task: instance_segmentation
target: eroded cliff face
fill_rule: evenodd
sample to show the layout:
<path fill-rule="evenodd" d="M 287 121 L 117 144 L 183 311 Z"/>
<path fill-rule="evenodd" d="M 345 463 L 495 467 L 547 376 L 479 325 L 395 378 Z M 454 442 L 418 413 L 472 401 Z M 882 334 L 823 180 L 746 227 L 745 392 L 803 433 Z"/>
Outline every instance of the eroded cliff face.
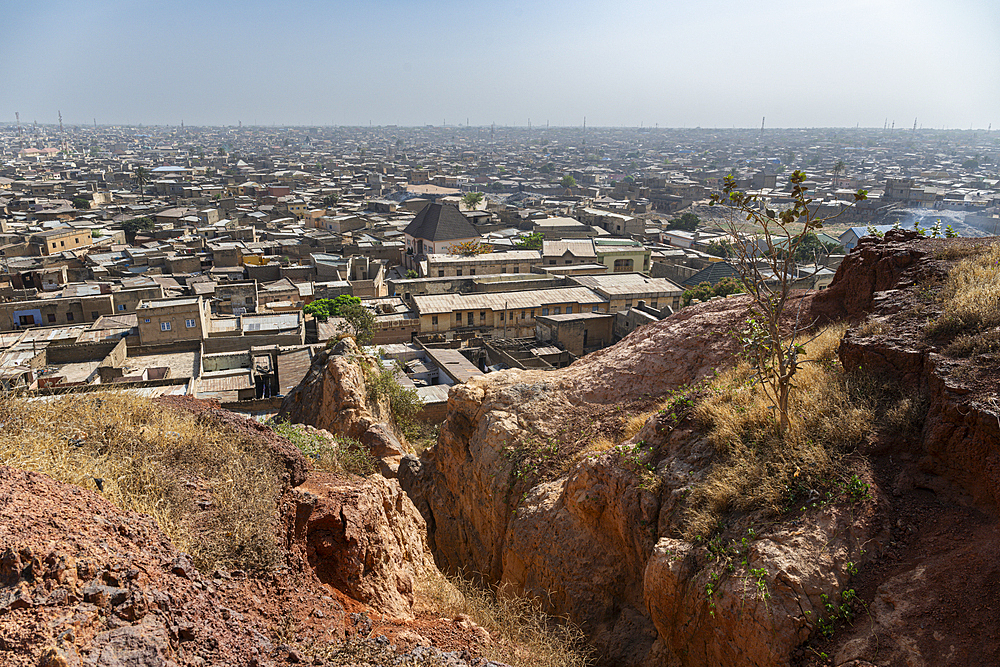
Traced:
<path fill-rule="evenodd" d="M 367 447 L 382 463 L 382 473 L 387 476 L 394 476 L 400 458 L 407 450 L 405 439 L 394 426 L 389 407 L 384 401 L 372 403 L 368 398 L 362 363 L 377 364 L 375 359 L 366 359 L 352 339 L 347 338 L 318 354 L 304 380 L 286 396 L 279 411 L 279 417 L 293 423 L 305 424 L 357 440 Z"/>
<path fill-rule="evenodd" d="M 586 630 L 608 664 L 635 665 L 686 664 L 772 665 L 788 660 L 790 650 L 808 636 L 809 614 L 822 610 L 821 594 L 836 594 L 867 535 L 845 515 L 832 512 L 807 531 L 800 528 L 772 532 L 755 542 L 740 575 L 711 581 L 704 548 L 678 539 L 683 529 L 681 508 L 686 491 L 709 471 L 715 449 L 686 421 L 676 428 L 665 415 L 654 415 L 633 438 L 604 452 L 585 452 L 595 438 L 619 436 L 622 417 L 659 404 L 668 392 L 706 376 L 726 364 L 735 351 L 734 331 L 745 316 L 746 300 L 738 298 L 692 307 L 665 321 L 641 329 L 620 344 L 554 373 L 509 371 L 476 379 L 451 391 L 448 416 L 438 443 L 420 459 L 408 456 L 400 467 L 400 481 L 428 521 L 429 543 L 442 569 L 477 573 L 490 582 L 509 584 L 544 600 L 552 613 L 569 616 Z M 772 599 L 763 600 L 749 570 L 759 570 Z"/>
<path fill-rule="evenodd" d="M 539 596 L 553 613 L 567 615 L 584 628 L 609 665 L 779 665 L 806 659 L 797 647 L 816 633 L 817 623 L 858 572 L 905 542 L 886 514 L 894 506 L 884 493 L 885 477 L 870 480 L 874 499 L 850 508 L 827 506 L 795 520 L 761 529 L 741 548 L 736 535 L 736 570 L 720 575 L 707 545 L 682 539 L 684 496 L 712 465 L 715 450 L 689 421 L 654 414 L 637 435 L 621 443 L 621 417 L 659 405 L 669 392 L 725 366 L 735 350 L 730 334 L 745 317 L 746 302 L 738 297 L 689 308 L 662 322 L 644 327 L 620 343 L 556 372 L 507 371 L 476 379 L 452 390 L 439 442 L 419 459 L 405 457 L 399 480 L 427 521 L 429 544 L 441 569 L 471 573 Z M 863 341 L 857 330 L 847 335 L 840 353 L 845 367 L 883 368 L 930 395 L 927 417 L 908 441 L 910 475 L 898 483 L 911 489 L 932 477 L 951 500 L 968 493 L 988 511 L 996 504 L 995 461 L 1000 423 L 986 398 L 973 396 L 941 374 L 935 350 L 920 340 L 921 324 L 910 324 L 912 336 Z M 918 292 L 926 277 L 945 269 L 929 261 L 930 242 L 891 234 L 883 244 L 866 243 L 843 263 L 833 287 L 818 298 L 801 300 L 801 311 L 816 319 L 850 318 L 858 323 L 883 308 L 914 319 L 899 303 L 901 293 Z M 601 436 L 620 444 L 605 451 L 582 453 Z M 874 655 L 859 649 L 841 656 L 852 660 Z M 904 569 L 897 573 L 911 587 L 915 574 Z M 887 332 L 906 332 L 901 322 L 889 322 Z M 907 636 L 897 633 L 902 648 Z"/>

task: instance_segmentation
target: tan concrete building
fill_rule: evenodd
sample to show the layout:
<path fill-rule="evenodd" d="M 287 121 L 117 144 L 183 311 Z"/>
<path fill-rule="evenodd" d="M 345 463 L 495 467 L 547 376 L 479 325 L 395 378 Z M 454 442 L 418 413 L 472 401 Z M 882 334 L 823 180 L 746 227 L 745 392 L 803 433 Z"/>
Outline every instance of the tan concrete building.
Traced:
<path fill-rule="evenodd" d="M 532 267 L 540 264 L 540 255 L 538 250 L 511 250 L 513 251 L 490 253 L 470 256 L 447 254 L 428 254 L 426 262 L 426 277 L 456 277 L 513 273 L 531 273 Z M 421 265 L 422 271 L 425 265 Z"/>
<path fill-rule="evenodd" d="M 607 300 L 590 289 L 579 287 L 508 292 L 414 296 L 413 300 L 420 317 L 420 333 L 476 332 L 494 337 L 535 337 L 535 317 L 542 316 L 586 312 L 608 312 Z"/>
<path fill-rule="evenodd" d="M 572 281 L 597 293 L 609 302 L 609 312 L 616 312 L 630 308 L 638 304 L 639 300 L 643 300 L 650 308 L 661 309 L 668 305 L 676 311 L 680 308 L 683 288 L 664 278 L 651 278 L 638 273 L 620 274 L 573 276 Z"/>
<path fill-rule="evenodd" d="M 67 227 L 63 227 L 32 235 L 29 243 L 34 255 L 51 255 L 90 246 L 92 241 L 92 235 L 90 229 L 78 229 Z"/>
<path fill-rule="evenodd" d="M 114 314 L 113 298 L 111 294 L 96 294 L 98 295 L 65 297 L 25 301 L 0 303 L 0 330 L 12 331 L 30 327 L 64 325 L 76 325 L 94 322 L 102 316 Z"/>
<path fill-rule="evenodd" d="M 198 340 L 204 338 L 208 332 L 209 304 L 200 297 L 179 298 L 142 301 L 137 309 L 138 325 L 140 342 L 144 345 L 163 344 L 184 340 Z"/>

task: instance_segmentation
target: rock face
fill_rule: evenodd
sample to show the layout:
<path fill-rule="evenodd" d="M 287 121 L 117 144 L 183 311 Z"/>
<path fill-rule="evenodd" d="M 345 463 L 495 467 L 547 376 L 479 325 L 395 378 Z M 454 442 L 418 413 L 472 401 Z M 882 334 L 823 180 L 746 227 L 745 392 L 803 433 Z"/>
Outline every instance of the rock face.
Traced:
<path fill-rule="evenodd" d="M 334 347 L 325 350 L 316 356 L 308 373 L 300 384 L 286 396 L 279 411 L 279 416 L 293 423 L 307 424 L 334 434 L 349 437 L 359 441 L 394 471 L 400 458 L 406 451 L 405 441 L 392 425 L 393 421 L 387 405 L 371 404 L 368 399 L 364 375 L 361 364 L 362 354 L 352 339 L 348 338 L 338 342 Z M 367 363 L 378 363 L 376 359 L 369 359 Z"/>
<path fill-rule="evenodd" d="M 224 599 L 214 591 L 220 583 L 201 576 L 146 516 L 121 512 L 95 494 L 38 474 L 0 466 L 0 636 L 4 665 L 145 665 L 248 664 L 259 657 L 265 647 L 253 638 L 264 628 L 242 618 L 223 617 Z"/>
<path fill-rule="evenodd" d="M 410 618 L 413 605 L 414 579 L 434 565 L 424 541 L 425 522 L 395 481 L 372 476 L 365 485 L 326 474 L 314 474 L 305 484 L 293 490 L 285 511 L 290 515 L 287 538 L 289 551 L 323 582 L 383 612 L 402 618 Z"/>
<path fill-rule="evenodd" d="M 719 582 L 714 610 L 707 605 L 704 551 L 671 536 L 681 533 L 679 506 L 690 483 L 705 474 L 712 460 L 714 448 L 689 427 L 670 430 L 655 414 L 631 440 L 606 452 L 584 456 L 562 474 L 549 475 L 536 484 L 533 469 L 574 450 L 587 432 L 600 434 L 624 412 L 642 411 L 669 391 L 708 375 L 734 353 L 735 340 L 727 334 L 743 319 L 747 303 L 742 299 L 730 299 L 690 308 L 665 321 L 640 329 L 624 341 L 556 373 L 509 371 L 476 379 L 451 390 L 448 416 L 438 443 L 421 458 L 404 458 L 399 479 L 428 521 L 429 541 L 438 563 L 445 570 L 475 572 L 492 582 L 503 582 L 543 599 L 552 613 L 568 615 L 586 630 L 609 664 L 631 665 L 780 664 L 808 634 L 806 610 L 821 608 L 820 594 L 838 592 L 846 563 L 856 556 L 861 533 L 837 540 L 836 533 L 850 534 L 848 517 L 833 514 L 810 533 L 776 531 L 755 542 L 747 569 L 763 569 L 771 600 L 754 599 L 745 577 L 729 577 Z M 654 484 L 640 473 L 649 460 L 657 461 Z M 643 457 L 638 465 L 628 462 L 634 455 Z"/>
<path fill-rule="evenodd" d="M 504 371 L 453 388 L 439 442 L 421 456 L 402 459 L 399 480 L 427 521 L 429 543 L 439 567 L 454 572 L 459 570 L 539 596 L 553 613 L 567 615 L 584 628 L 609 665 L 779 665 L 791 663 L 797 647 L 816 633 L 817 619 L 828 614 L 861 565 L 883 556 L 895 531 L 870 502 L 848 511 L 830 506 L 787 524 L 767 527 L 741 548 L 739 535 L 729 536 L 735 569 L 721 569 L 705 545 L 681 540 L 681 510 L 686 490 L 709 471 L 714 450 L 688 421 L 675 425 L 654 414 L 636 436 L 605 452 L 577 456 L 584 443 L 602 434 L 617 442 L 612 424 L 618 415 L 644 411 L 672 390 L 709 374 L 735 352 L 731 332 L 744 319 L 747 303 L 738 297 L 688 308 L 662 322 L 643 327 L 620 343 L 556 372 Z M 929 476 L 946 481 L 953 496 L 967 494 L 990 512 L 997 502 L 1000 422 L 987 394 L 972 395 L 940 372 L 939 354 L 919 338 L 923 320 L 915 321 L 902 296 L 918 292 L 921 282 L 944 271 L 928 242 L 893 233 L 881 244 L 865 242 L 844 261 L 831 288 L 790 307 L 815 319 L 862 321 L 871 313 L 884 318 L 894 338 L 863 339 L 856 329 L 847 335 L 840 354 L 845 366 L 885 371 L 929 395 L 930 407 L 920 433 L 909 440 L 908 476 L 898 484 L 918 485 Z M 874 652 L 853 651 L 851 659 L 874 658 Z M 881 490 L 875 487 L 876 503 L 886 506 Z M 913 572 L 898 572 L 909 587 Z"/>

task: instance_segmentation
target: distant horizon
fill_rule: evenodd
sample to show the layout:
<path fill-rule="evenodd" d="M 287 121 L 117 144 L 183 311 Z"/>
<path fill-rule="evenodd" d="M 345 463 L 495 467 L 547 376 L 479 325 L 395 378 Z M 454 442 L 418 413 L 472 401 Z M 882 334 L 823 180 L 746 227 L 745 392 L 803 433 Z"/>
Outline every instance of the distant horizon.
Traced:
<path fill-rule="evenodd" d="M 292 0 L 281 5 L 255 0 L 204 2 L 134 3 L 123 0 L 50 0 L 40 3 L 14 3 L 4 9 L 5 37 L 0 43 L 1 120 L 56 124 L 91 125 L 95 117 L 104 125 L 222 127 L 244 124 L 252 127 L 524 126 L 576 127 L 638 127 L 738 129 L 759 127 L 762 116 L 771 128 L 879 128 L 887 121 L 909 129 L 915 117 L 925 128 L 1000 128 L 1000 78 L 990 73 L 1000 58 L 1000 4 L 994 0 L 831 0 L 790 4 L 784 0 L 706 0 L 696 3 L 678 0 L 579 0 L 571 5 L 550 0 L 497 0 L 486 4 L 453 0 L 376 0 L 362 4 L 336 0 Z"/>
<path fill-rule="evenodd" d="M 305 124 L 271 124 L 265 125 L 237 124 L 203 124 L 123 123 L 99 123 L 95 124 L 99 128 L 121 127 L 126 128 L 224 128 L 299 129 L 308 128 L 331 129 L 373 129 L 396 128 L 408 129 L 453 128 L 489 129 L 493 127 L 538 130 L 584 129 L 583 125 L 548 125 L 488 124 L 484 125 L 446 124 L 391 124 L 355 125 L 343 124 L 327 125 Z M 751 130 L 759 132 L 790 130 L 871 130 L 890 132 L 902 132 L 925 131 L 993 132 L 991 126 L 966 128 L 956 127 L 925 127 L 918 124 L 917 128 L 901 125 L 897 127 L 857 126 L 786 126 L 782 127 L 738 126 L 678 126 L 586 125 L 586 130 L 627 129 L 656 131 L 683 130 Z M 94 123 L 72 122 L 63 118 L 63 129 L 78 128 L 95 128 Z M 38 127 L 59 127 L 59 121 L 54 122 L 37 122 Z M 22 119 L 19 126 L 26 128 L 36 125 L 36 121 L 26 121 Z M 2 121 L 0 127 L 16 127 L 19 123 Z"/>

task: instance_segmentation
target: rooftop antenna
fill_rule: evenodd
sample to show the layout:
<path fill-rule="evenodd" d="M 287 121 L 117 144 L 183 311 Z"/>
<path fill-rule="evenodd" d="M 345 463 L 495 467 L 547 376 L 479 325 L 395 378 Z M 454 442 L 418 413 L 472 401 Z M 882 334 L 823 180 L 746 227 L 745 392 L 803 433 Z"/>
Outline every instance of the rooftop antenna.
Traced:
<path fill-rule="evenodd" d="M 760 129 L 761 136 L 763 133 L 764 129 L 764 125 L 766 117 L 767 116 L 762 116 L 761 131 Z"/>
<path fill-rule="evenodd" d="M 60 134 L 62 137 L 63 131 L 63 125 L 61 111 L 62 110 L 58 111 L 59 124 L 60 128 Z"/>
<path fill-rule="evenodd" d="M 884 124 L 883 130 L 886 130 L 888 127 L 888 120 L 886 117 Z"/>
<path fill-rule="evenodd" d="M 96 130 L 97 129 L 96 118 L 97 117 L 93 118 L 94 129 Z"/>
<path fill-rule="evenodd" d="M 917 127 L 917 118 L 915 118 L 913 126 L 913 131 L 916 131 Z"/>
<path fill-rule="evenodd" d="M 240 119 L 238 122 L 238 126 L 241 130 L 242 126 L 242 122 Z"/>
<path fill-rule="evenodd" d="M 19 116 L 19 112 L 16 112 L 17 125 L 18 131 L 18 135 L 20 147 L 21 151 L 24 148 L 23 143 L 23 138 Z"/>

